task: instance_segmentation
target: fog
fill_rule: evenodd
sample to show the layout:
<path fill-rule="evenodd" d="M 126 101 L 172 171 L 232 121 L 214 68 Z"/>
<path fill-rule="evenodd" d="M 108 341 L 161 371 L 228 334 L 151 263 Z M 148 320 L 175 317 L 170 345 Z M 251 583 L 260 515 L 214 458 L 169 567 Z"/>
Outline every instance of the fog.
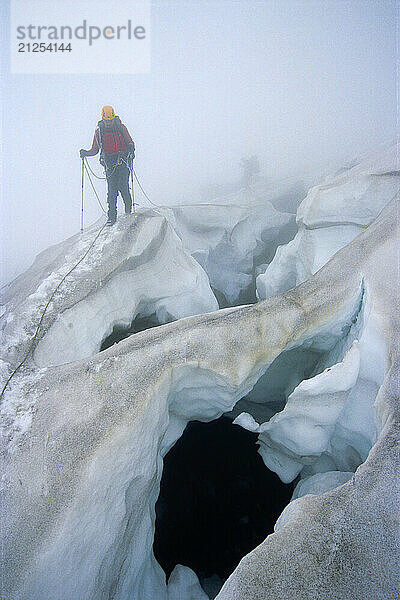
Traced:
<path fill-rule="evenodd" d="M 2 42 L 2 124 L 1 285 L 28 267 L 39 251 L 80 230 L 80 148 L 89 148 L 102 105 L 111 103 L 130 131 L 137 146 L 136 171 L 149 196 L 159 205 L 204 200 L 204 189 L 213 184 L 228 184 L 239 180 L 241 157 L 258 155 L 263 176 L 272 180 L 294 174 L 327 173 L 357 156 L 395 138 L 396 123 L 396 1 L 386 0 L 315 0 L 227 0 L 199 1 L 164 0 L 152 2 L 152 72 L 139 75 L 11 75 L 9 67 L 9 7 L 6 1 L 1 2 Z M 87 225 L 102 216 L 89 185 L 85 189 L 85 218 Z M 97 157 L 90 159 L 93 170 L 102 175 Z M 105 184 L 96 185 L 105 204 Z M 137 191 L 137 200 L 145 206 L 146 202 Z"/>

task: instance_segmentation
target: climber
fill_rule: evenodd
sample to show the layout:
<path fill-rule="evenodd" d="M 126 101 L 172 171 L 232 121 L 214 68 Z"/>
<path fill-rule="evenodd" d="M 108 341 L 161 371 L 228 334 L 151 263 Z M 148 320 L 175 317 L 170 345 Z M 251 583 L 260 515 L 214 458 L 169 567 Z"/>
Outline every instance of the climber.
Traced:
<path fill-rule="evenodd" d="M 112 225 L 116 222 L 117 214 L 117 197 L 119 191 L 123 199 L 125 207 L 125 214 L 130 214 L 132 210 L 132 200 L 129 188 L 129 175 L 135 153 L 135 145 L 125 125 L 123 125 L 111 106 L 103 106 L 102 111 L 102 118 L 98 123 L 90 150 L 80 149 L 80 157 L 94 156 L 100 151 L 100 163 L 104 166 L 107 181 L 108 225 Z"/>

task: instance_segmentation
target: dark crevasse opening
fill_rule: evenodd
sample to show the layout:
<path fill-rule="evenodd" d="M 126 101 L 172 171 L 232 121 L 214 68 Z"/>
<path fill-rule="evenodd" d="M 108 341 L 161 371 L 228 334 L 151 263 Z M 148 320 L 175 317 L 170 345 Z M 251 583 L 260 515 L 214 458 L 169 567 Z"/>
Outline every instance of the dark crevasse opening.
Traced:
<path fill-rule="evenodd" d="M 165 457 L 159 498 L 156 505 L 156 522 L 154 544 L 154 555 L 168 577 L 177 563 L 191 568 L 198 576 L 203 587 L 207 591 L 207 580 L 219 581 L 219 587 L 232 572 L 242 558 L 270 534 L 278 517 L 289 502 L 294 488 L 294 484 L 284 485 L 277 475 L 266 468 L 256 448 L 257 435 L 232 424 L 230 419 L 223 417 L 209 423 L 195 421 L 189 423 L 181 437 Z"/>
<path fill-rule="evenodd" d="M 100 352 L 119 342 L 133 334 L 154 327 L 158 326 L 161 324 L 154 313 L 152 315 L 144 317 L 136 317 L 128 327 L 120 325 L 115 325 L 111 333 L 103 341 L 100 348 Z"/>

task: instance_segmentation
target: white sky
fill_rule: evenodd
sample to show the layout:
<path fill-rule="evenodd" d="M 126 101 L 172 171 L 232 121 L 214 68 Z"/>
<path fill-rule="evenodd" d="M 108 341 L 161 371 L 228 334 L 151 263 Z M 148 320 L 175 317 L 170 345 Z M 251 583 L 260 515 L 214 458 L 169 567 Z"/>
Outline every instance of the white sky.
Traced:
<path fill-rule="evenodd" d="M 136 170 L 149 194 L 159 204 L 194 201 L 206 184 L 237 181 L 241 157 L 258 153 L 264 175 L 273 178 L 304 171 L 332 168 L 395 137 L 396 119 L 396 1 L 389 0 L 268 0 L 156 1 L 152 3 L 152 68 L 149 75 L 10 75 L 8 63 L 8 0 L 0 0 L 2 31 L 3 159 L 1 221 L 1 284 L 25 270 L 39 251 L 78 231 L 80 214 L 80 147 L 89 148 L 102 104 L 112 104 L 133 135 L 137 148 Z M 101 215 L 89 186 L 86 190 L 87 224 Z M 96 157 L 90 165 L 101 174 Z M 117 3 L 110 2 L 110 10 L 117 11 Z M 105 199 L 105 187 L 97 187 Z"/>

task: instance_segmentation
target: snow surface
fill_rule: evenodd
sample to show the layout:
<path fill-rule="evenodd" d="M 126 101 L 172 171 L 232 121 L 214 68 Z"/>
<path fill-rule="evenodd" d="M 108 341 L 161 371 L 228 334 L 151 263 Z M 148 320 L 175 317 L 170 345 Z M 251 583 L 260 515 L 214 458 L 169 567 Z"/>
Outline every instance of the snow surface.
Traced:
<path fill-rule="evenodd" d="M 400 169 L 397 144 L 391 144 L 382 151 L 365 158 L 359 163 L 332 177 L 328 177 L 325 182 L 312 188 L 298 208 L 296 220 L 298 227 L 298 232 L 292 241 L 285 245 L 280 246 L 264 273 L 259 274 L 256 282 L 258 299 L 263 299 L 292 288 L 304 281 L 319 270 L 335 253 L 346 245 L 374 220 L 383 208 L 400 190 Z"/>
<path fill-rule="evenodd" d="M 238 401 L 249 397 L 241 425 L 258 432 L 261 456 L 287 481 L 301 474 L 294 501 L 286 508 L 275 533 L 242 559 L 217 596 L 218 600 L 240 600 L 297 598 L 301 600 L 380 600 L 395 597 L 398 562 L 398 526 L 399 412 L 398 305 L 396 293 L 399 199 L 391 201 L 376 220 L 319 271 L 295 289 L 256 304 L 192 316 L 136 334 L 107 349 L 61 365 L 38 368 L 32 357 L 15 376 L 3 397 L 2 512 L 3 534 L 2 593 L 12 600 L 83 600 L 168 600 L 205 598 L 195 574 L 183 565 L 176 568 L 168 585 L 152 551 L 156 504 L 162 471 L 162 459 L 192 419 L 208 421 L 233 410 Z M 82 266 L 50 308 L 37 350 L 48 335 L 50 352 L 63 353 L 69 342 L 53 333 L 59 314 L 86 306 L 91 295 L 96 296 L 95 306 L 102 307 L 100 281 L 113 281 L 121 272 L 144 267 L 159 246 L 177 256 L 177 274 L 188 283 L 206 274 L 179 246 L 179 240 L 161 217 L 149 211 L 139 216 L 137 224 L 122 221 L 115 230 L 101 238 L 93 256 Z M 40 255 L 30 271 L 4 290 L 2 377 L 23 357 L 40 313 L 54 286 L 84 250 L 98 229 L 98 225 L 84 237 L 76 237 Z M 172 285 L 166 300 L 178 310 L 196 306 L 200 298 L 210 311 L 215 300 L 210 289 L 188 285 L 183 295 Z M 258 419 L 276 389 L 283 404 L 272 418 Z M 122 304 L 119 319 L 129 321 L 133 306 Z M 295 373 L 285 371 L 303 354 L 306 358 Z M 257 420 L 247 406 L 257 408 Z"/>
<path fill-rule="evenodd" d="M 216 198 L 212 203 L 204 204 L 178 206 L 162 210 L 183 242 L 185 248 L 203 267 L 208 275 L 211 286 L 224 306 L 253 301 L 255 300 L 255 281 L 258 266 L 270 262 L 278 245 L 288 241 L 295 234 L 294 215 L 275 209 L 272 202 L 290 191 L 290 188 L 278 186 L 268 191 L 264 188 L 260 189 L 243 189 L 235 193 Z"/>
<path fill-rule="evenodd" d="M 39 367 L 52 366 L 87 357 L 99 351 L 103 339 L 112 332 L 114 325 L 129 326 L 135 318 L 154 314 L 160 323 L 215 310 L 218 305 L 205 273 L 198 263 L 183 250 L 181 241 L 163 217 L 152 211 L 139 211 L 136 219 L 131 218 L 120 220 L 116 226 L 104 229 L 87 258 L 68 277 L 47 311 L 38 343 L 34 353 L 34 361 Z M 40 255 L 30 270 L 9 285 L 4 294 L 4 312 L 0 322 L 2 330 L 2 360 L 10 362 L 26 347 L 46 303 L 61 278 L 81 257 L 93 239 L 96 229 L 92 228 L 83 235 L 79 234 Z"/>

